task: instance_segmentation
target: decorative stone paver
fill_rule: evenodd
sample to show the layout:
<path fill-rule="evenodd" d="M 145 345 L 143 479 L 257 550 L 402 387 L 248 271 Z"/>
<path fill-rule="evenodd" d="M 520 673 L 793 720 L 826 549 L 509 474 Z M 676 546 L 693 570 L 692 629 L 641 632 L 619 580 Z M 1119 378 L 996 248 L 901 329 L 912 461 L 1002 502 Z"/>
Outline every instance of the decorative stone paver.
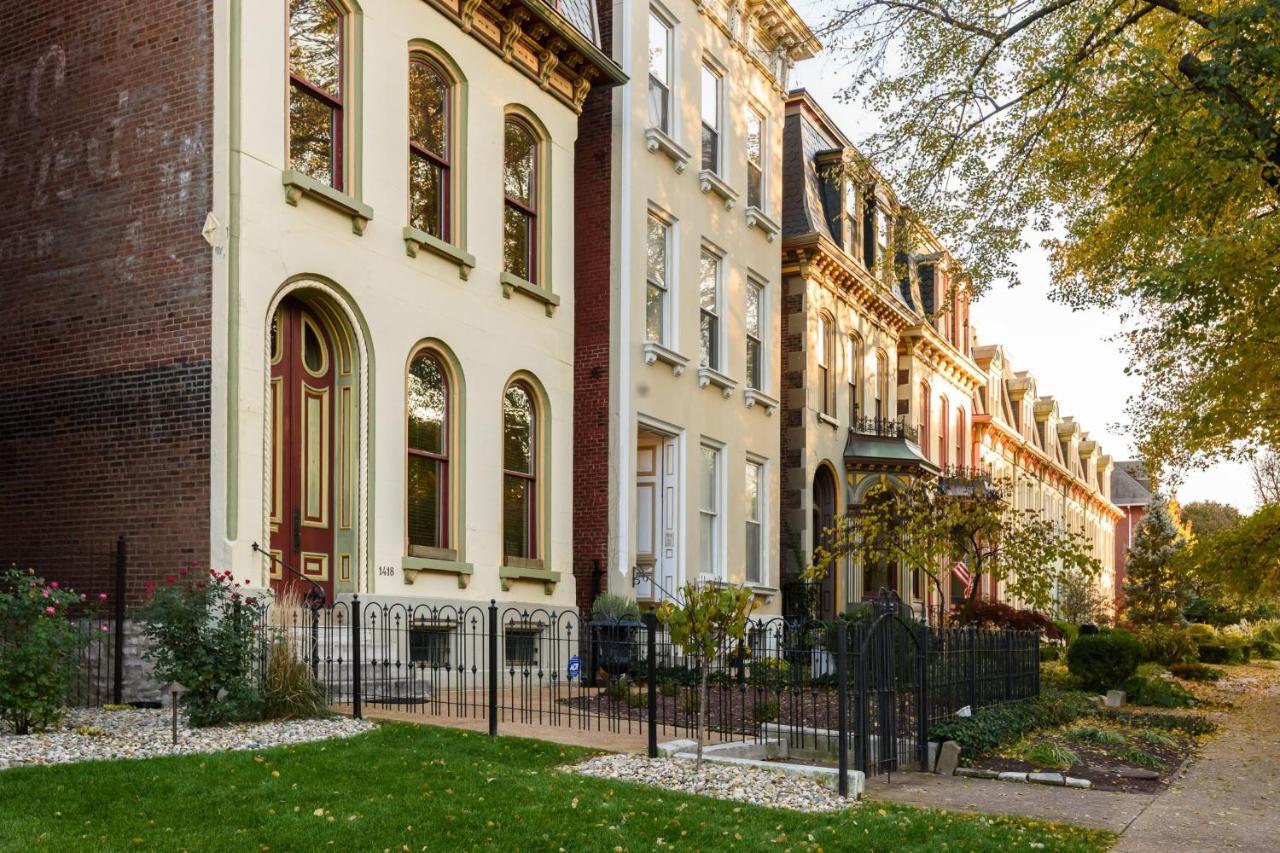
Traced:
<path fill-rule="evenodd" d="M 1206 742 L 1202 753 L 1170 787 L 1130 823 L 1114 849 L 1122 853 L 1167 853 L 1171 850 L 1256 851 L 1280 849 L 1280 737 L 1277 733 L 1277 722 L 1280 718 L 1280 669 L 1259 667 L 1232 668 L 1230 678 L 1242 688 L 1231 700 L 1237 705 L 1231 712 L 1217 717 L 1222 729 L 1218 736 Z M 1231 683 L 1222 686 L 1231 691 Z"/>

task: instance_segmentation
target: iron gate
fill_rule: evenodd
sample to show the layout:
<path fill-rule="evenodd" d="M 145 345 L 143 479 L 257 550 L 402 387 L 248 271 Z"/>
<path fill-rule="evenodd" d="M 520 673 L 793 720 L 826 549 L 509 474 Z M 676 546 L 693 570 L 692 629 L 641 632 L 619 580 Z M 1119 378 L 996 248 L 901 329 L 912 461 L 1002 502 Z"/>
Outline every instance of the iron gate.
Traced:
<path fill-rule="evenodd" d="M 910 769 L 928 770 L 927 701 L 927 671 L 928 629 L 926 625 L 903 618 L 901 601 L 893 594 L 878 596 L 874 601 L 874 618 L 864 630 L 854 632 L 859 641 L 855 660 L 854 731 L 856 739 L 855 766 L 868 776 Z"/>

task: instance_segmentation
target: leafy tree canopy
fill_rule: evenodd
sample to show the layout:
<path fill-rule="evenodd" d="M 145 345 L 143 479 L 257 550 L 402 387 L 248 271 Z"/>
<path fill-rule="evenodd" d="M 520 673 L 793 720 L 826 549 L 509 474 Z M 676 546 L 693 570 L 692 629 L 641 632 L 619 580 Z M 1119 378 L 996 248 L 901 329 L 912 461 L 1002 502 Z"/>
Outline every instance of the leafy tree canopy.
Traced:
<path fill-rule="evenodd" d="M 1213 501 L 1198 501 L 1180 506 L 1182 520 L 1188 524 L 1195 539 L 1199 540 L 1211 537 L 1240 523 L 1242 515 L 1234 506 Z"/>
<path fill-rule="evenodd" d="M 1142 385 L 1129 411 L 1144 457 L 1166 468 L 1231 456 L 1247 445 L 1280 446 L 1280 217 L 1280 5 L 1273 0 L 839 0 L 820 31 L 830 47 L 845 54 L 855 75 L 846 96 L 865 99 L 884 125 L 865 150 L 896 178 L 900 197 L 949 244 L 979 289 L 999 281 L 1017 283 L 1014 260 L 1030 228 L 1048 233 L 1056 297 L 1074 306 L 1120 307 L 1126 317 L 1126 343 Z"/>
<path fill-rule="evenodd" d="M 1280 504 L 1266 504 L 1235 526 L 1212 536 L 1198 539 L 1180 562 L 1184 570 L 1228 595 L 1255 602 L 1261 599 L 1275 601 L 1280 600 Z"/>

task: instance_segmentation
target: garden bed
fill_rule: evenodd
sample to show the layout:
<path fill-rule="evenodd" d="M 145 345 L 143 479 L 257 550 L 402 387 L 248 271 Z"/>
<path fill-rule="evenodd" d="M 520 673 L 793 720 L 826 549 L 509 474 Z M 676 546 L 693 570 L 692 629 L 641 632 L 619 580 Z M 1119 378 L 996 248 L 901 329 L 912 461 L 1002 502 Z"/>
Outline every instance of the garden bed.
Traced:
<path fill-rule="evenodd" d="M 207 753 L 229 750 L 251 750 L 356 735 L 374 728 L 376 723 L 343 717 L 251 723 L 192 728 L 180 717 L 177 744 L 173 743 L 171 710 L 122 710 L 76 709 L 68 712 L 57 727 L 45 732 L 19 736 L 0 730 L 0 769 L 28 765 L 43 765 L 101 760 L 136 759 L 168 755 Z"/>
<path fill-rule="evenodd" d="M 734 734 L 751 734 L 757 731 L 760 724 L 781 722 L 793 726 L 814 729 L 836 729 L 839 705 L 837 691 L 830 687 L 779 690 L 712 686 L 708 701 L 706 723 L 710 731 Z M 565 702 L 585 713 L 617 719 L 648 720 L 647 690 L 642 684 L 625 696 L 603 687 L 597 694 L 579 696 Z M 693 730 L 697 722 L 697 689 L 682 687 L 672 695 L 659 691 L 656 697 L 656 717 L 660 724 Z M 849 714 L 853 713 L 851 695 Z"/>

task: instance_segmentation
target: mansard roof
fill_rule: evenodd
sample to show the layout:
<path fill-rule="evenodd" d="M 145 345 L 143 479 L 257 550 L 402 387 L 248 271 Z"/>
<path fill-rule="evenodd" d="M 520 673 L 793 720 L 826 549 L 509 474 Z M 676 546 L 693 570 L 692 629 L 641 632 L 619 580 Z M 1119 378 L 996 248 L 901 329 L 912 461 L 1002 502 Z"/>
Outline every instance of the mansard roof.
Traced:
<path fill-rule="evenodd" d="M 1145 467 L 1140 461 L 1118 461 L 1111 473 L 1111 502 L 1118 506 L 1146 506 L 1151 503 L 1152 493 L 1149 488 L 1149 482 L 1145 484 L 1135 476 L 1135 472 L 1141 472 L 1145 480 Z"/>

